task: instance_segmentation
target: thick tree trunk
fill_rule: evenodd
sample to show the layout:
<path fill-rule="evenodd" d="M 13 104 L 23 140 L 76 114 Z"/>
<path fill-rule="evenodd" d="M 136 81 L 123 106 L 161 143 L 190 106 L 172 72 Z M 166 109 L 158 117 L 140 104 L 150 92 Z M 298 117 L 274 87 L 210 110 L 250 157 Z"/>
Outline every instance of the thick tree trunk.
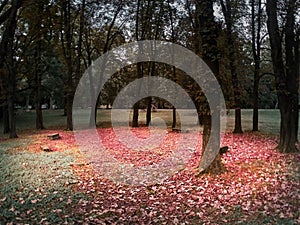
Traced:
<path fill-rule="evenodd" d="M 280 132 L 280 140 L 278 145 L 277 148 L 279 151 L 284 153 L 297 152 L 298 150 L 295 145 L 297 141 L 297 135 L 295 132 L 296 128 L 298 125 L 298 105 L 295 104 L 295 99 L 290 98 L 286 96 L 281 96 L 280 99 L 280 111 L 281 115 Z"/>
<path fill-rule="evenodd" d="M 218 27 L 214 20 L 213 0 L 197 0 L 196 3 L 196 24 L 198 24 L 197 30 L 202 40 L 201 46 L 202 44 L 203 59 L 211 69 L 215 76 L 219 76 L 218 46 L 217 44 L 218 32 Z M 203 140 L 202 149 L 206 152 L 209 157 L 213 157 L 213 152 L 219 151 L 220 145 L 220 130 L 215 132 L 217 133 L 211 134 L 211 112 L 209 112 L 209 108 L 207 105 L 207 112 L 204 113 L 203 122 L 204 127 L 203 136 Z M 221 173 L 222 169 L 220 165 L 222 165 L 221 158 L 218 156 L 214 158 L 211 164 L 208 168 L 200 168 L 201 161 L 206 161 L 210 161 L 210 159 L 204 159 L 203 155 L 199 164 L 199 168 L 200 172 L 213 173 Z M 207 142 L 210 136 L 215 139 L 213 141 L 212 149 L 207 149 Z M 195 49 L 195 52 L 200 52 L 200 49 Z M 213 122 L 218 122 L 217 120 Z"/>
<path fill-rule="evenodd" d="M 10 132 L 10 138 L 17 138 L 16 129 L 16 120 L 14 112 L 15 95 L 16 83 L 16 75 L 14 69 L 13 50 L 13 44 L 16 26 L 17 22 L 16 18 L 18 9 L 21 7 L 24 1 L 22 0 L 12 0 L 11 6 L 5 19 L 7 22 L 5 26 L 4 31 L 1 37 L 0 50 L 0 70 L 3 66 L 5 60 L 7 60 L 9 69 L 9 76 L 7 84 L 8 94 L 7 99 L 6 97 L 7 103 L 7 109 L 4 113 L 5 117 L 4 126 L 4 132 Z"/>
<path fill-rule="evenodd" d="M 23 5 L 24 1 L 25 0 L 13 0 L 11 4 L 11 8 L 6 12 L 9 12 L 6 17 L 5 20 L 7 20 L 7 23 L 6 23 L 4 32 L 1 34 L 0 53 L 0 68 L 2 68 L 4 64 L 5 57 L 6 57 L 9 50 L 9 42 L 14 39 L 13 38 L 15 33 L 16 23 L 16 18 L 18 9 Z"/>
<path fill-rule="evenodd" d="M 9 74 L 8 83 L 8 93 L 9 91 L 8 100 L 8 108 L 9 126 L 10 130 L 9 137 L 12 138 L 17 138 L 16 125 L 16 116 L 14 111 L 16 92 L 16 84 L 17 80 L 16 73 L 16 67 L 14 57 L 13 47 L 15 31 L 17 23 L 16 19 L 17 15 L 19 1 L 16 0 L 12 2 L 12 9 L 11 14 L 8 20 L 8 24 L 11 26 L 6 29 L 4 33 L 3 38 L 7 35 L 6 38 L 10 38 L 9 39 L 7 43 L 7 53 L 6 51 L 7 56 L 6 60 L 7 60 Z M 8 31 L 8 33 L 5 32 Z"/>
<path fill-rule="evenodd" d="M 297 67 L 300 63 L 296 61 L 297 55 L 294 53 L 300 50 L 295 48 L 297 48 L 296 40 L 294 32 L 295 18 L 295 0 L 291 0 L 288 2 L 288 6 L 285 30 L 285 43 L 286 65 L 284 65 L 282 44 L 282 40 L 279 31 L 277 16 L 277 2 L 272 0 L 267 0 L 266 6 L 268 17 L 268 28 L 270 39 L 272 54 L 273 67 L 276 79 L 276 85 L 279 107 L 281 115 L 280 132 L 280 140 L 277 149 L 280 151 L 285 153 L 298 151 L 295 145 L 297 141 L 298 119 L 298 100 L 299 78 L 299 70 Z"/>
<path fill-rule="evenodd" d="M 233 133 L 243 133 L 242 128 L 241 121 L 242 123 L 241 118 L 241 110 L 240 108 L 236 108 L 235 111 L 235 127 Z"/>
<path fill-rule="evenodd" d="M 221 155 L 219 154 L 220 144 L 220 130 L 214 132 L 216 132 L 217 133 L 212 133 L 211 124 L 212 115 L 204 115 L 203 118 L 203 126 L 204 124 L 203 133 L 203 141 L 202 146 L 203 152 L 205 148 L 206 155 L 201 157 L 201 161 L 204 160 L 208 161 L 208 162 L 212 161 L 212 162 L 208 167 L 203 170 L 200 167 L 200 172 L 203 173 L 218 174 L 222 173 L 225 169 L 223 164 L 221 160 Z M 213 140 L 211 146 L 208 146 L 208 142 L 210 138 Z M 216 150 L 217 148 L 218 153 L 217 155 L 215 154 Z M 204 166 L 207 163 L 203 163 Z"/>

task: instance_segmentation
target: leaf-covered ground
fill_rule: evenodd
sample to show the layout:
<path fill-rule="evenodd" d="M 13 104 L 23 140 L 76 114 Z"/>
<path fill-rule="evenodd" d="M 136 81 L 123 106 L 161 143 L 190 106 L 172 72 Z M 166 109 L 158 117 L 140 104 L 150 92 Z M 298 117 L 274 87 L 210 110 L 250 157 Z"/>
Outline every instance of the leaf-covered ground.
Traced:
<path fill-rule="evenodd" d="M 52 130 L 29 135 L 23 135 L 18 141 L 0 140 L 0 218 L 1 224 L 300 224 L 300 154 L 281 154 L 275 150 L 277 138 L 250 133 L 239 135 L 226 134 L 222 145 L 229 145 L 229 151 L 222 158 L 227 171 L 220 175 L 208 175 L 196 176 L 196 167 L 201 154 L 199 148 L 194 152 L 191 159 L 185 169 L 173 175 L 162 183 L 149 186 L 132 186 L 121 184 L 116 184 L 104 178 L 101 173 L 94 170 L 91 163 L 87 162 L 79 151 L 72 133 L 59 130 Z M 155 163 L 167 156 L 175 146 L 179 135 L 191 135 L 169 132 L 160 147 L 153 150 L 151 154 L 147 151 L 136 151 L 127 149 L 115 140 L 112 129 L 99 129 L 99 134 L 103 138 L 105 146 L 114 157 L 122 162 L 133 163 L 137 166 Z M 148 135 L 146 127 L 134 130 L 135 134 L 141 137 Z M 47 134 L 59 132 L 61 139 L 57 140 L 47 140 Z M 54 152 L 45 152 L 41 150 L 41 146 L 48 146 Z"/>

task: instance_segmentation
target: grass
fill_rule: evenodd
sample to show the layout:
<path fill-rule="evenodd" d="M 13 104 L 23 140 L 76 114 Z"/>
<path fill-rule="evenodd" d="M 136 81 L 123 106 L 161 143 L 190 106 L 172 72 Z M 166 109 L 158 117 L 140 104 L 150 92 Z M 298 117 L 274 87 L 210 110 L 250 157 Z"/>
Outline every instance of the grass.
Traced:
<path fill-rule="evenodd" d="M 47 153 L 43 152 L 36 153 L 28 151 L 27 147 L 34 138 L 29 136 L 29 137 L 1 142 L 0 155 L 0 169 L 1 173 L 0 180 L 0 223 L 3 224 L 13 221 L 17 222 L 38 224 L 42 221 L 47 221 L 50 223 L 60 223 L 72 220 L 72 218 L 61 218 L 58 212 L 63 211 L 67 214 L 72 208 L 67 199 L 71 199 L 74 204 L 84 197 L 82 194 L 73 192 L 70 183 L 76 183 L 77 176 L 70 170 L 70 164 L 76 160 L 71 151 Z"/>
<path fill-rule="evenodd" d="M 19 111 L 17 114 L 17 120 L 18 132 L 21 134 L 19 139 L 10 140 L 2 139 L 0 143 L 0 224 L 45 224 L 77 224 L 85 222 L 85 214 L 81 213 L 80 209 L 74 208 L 80 202 L 87 202 L 92 197 L 85 193 L 74 190 L 74 184 L 81 181 L 69 165 L 76 164 L 76 157 L 70 148 L 65 151 L 61 151 L 48 153 L 42 151 L 38 152 L 28 151 L 27 146 L 37 139 L 37 135 L 34 130 L 35 124 L 35 114 L 33 111 L 29 112 Z M 269 135 L 278 135 L 280 116 L 278 110 L 259 110 L 259 116 L 260 120 L 259 125 L 260 132 Z M 44 123 L 46 128 L 51 129 L 63 129 L 66 124 L 66 118 L 62 115 L 64 111 L 58 110 L 52 111 L 44 110 Z M 277 215 L 271 216 L 262 215 L 253 222 L 249 221 L 241 224 L 274 224 L 274 220 L 278 224 L 293 224 L 292 220 L 281 218 Z M 106 127 L 110 126 L 111 110 L 99 110 L 97 124 L 102 127 Z M 242 110 L 242 123 L 244 131 L 250 131 L 252 126 L 252 110 Z M 165 120 L 169 127 L 171 124 L 171 110 L 161 110 L 153 114 L 153 117 L 160 117 Z M 235 210 L 225 219 L 236 221 L 243 216 L 243 212 L 238 205 Z M 233 130 L 234 118 L 234 112 L 230 111 L 227 118 L 228 126 L 228 130 Z M 140 116 L 141 123 L 145 123 L 145 112 L 141 111 Z M 200 223 L 196 217 L 195 224 Z M 112 216 L 104 214 L 103 217 L 110 217 Z M 0 121 L 0 131 L 3 125 Z M 0 138 L 6 137 L 1 134 Z"/>
<path fill-rule="evenodd" d="M 280 127 L 280 115 L 279 110 L 268 110 L 260 109 L 259 112 L 259 131 L 264 134 L 271 135 L 279 135 Z M 66 127 L 66 117 L 63 116 L 63 110 L 44 110 L 43 113 L 44 126 L 48 129 L 55 128 L 60 128 L 62 129 Z M 17 124 L 18 132 L 21 132 L 35 129 L 35 111 L 26 112 L 21 110 L 17 114 Z M 111 110 L 102 109 L 98 110 L 97 119 L 97 125 L 101 127 L 111 127 Z M 244 131 L 252 131 L 252 110 L 248 109 L 244 109 L 242 112 L 242 126 Z M 160 110 L 152 114 L 153 117 L 159 117 L 166 121 L 167 126 L 171 127 L 172 121 L 172 110 Z M 229 114 L 227 116 L 227 131 L 232 131 L 234 128 L 234 111 L 230 110 Z M 146 123 L 146 113 L 140 109 L 140 114 L 139 121 L 142 125 Z M 123 121 L 119 121 L 121 125 L 126 125 L 129 124 Z M 3 124 L 0 120 L 0 132 L 3 128 Z M 300 134 L 298 134 L 298 138 L 300 139 Z M 300 119 L 299 124 L 300 126 Z"/>

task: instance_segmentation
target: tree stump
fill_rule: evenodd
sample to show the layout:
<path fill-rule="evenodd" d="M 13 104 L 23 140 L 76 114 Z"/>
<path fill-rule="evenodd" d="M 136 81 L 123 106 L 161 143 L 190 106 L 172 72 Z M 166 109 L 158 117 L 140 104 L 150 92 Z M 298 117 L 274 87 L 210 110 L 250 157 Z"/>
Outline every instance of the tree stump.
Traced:
<path fill-rule="evenodd" d="M 55 134 L 51 134 L 47 136 L 48 138 L 48 139 L 52 140 L 56 140 L 61 138 L 59 134 L 60 133 L 53 133 Z"/>
<path fill-rule="evenodd" d="M 41 146 L 41 150 L 47 152 L 52 152 L 52 151 L 49 146 Z"/>
<path fill-rule="evenodd" d="M 172 128 L 172 132 L 179 133 L 181 133 L 181 129 L 179 128 Z"/>

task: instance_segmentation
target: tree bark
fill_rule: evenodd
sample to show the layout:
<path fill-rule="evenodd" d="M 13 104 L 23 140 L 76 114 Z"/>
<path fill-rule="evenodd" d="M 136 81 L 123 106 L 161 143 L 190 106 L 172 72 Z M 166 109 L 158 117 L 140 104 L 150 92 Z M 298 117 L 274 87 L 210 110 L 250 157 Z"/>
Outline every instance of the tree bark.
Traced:
<path fill-rule="evenodd" d="M 5 134 L 8 133 L 10 138 L 17 138 L 16 127 L 16 120 L 14 112 L 16 81 L 16 75 L 13 66 L 14 62 L 13 57 L 13 44 L 17 22 L 17 18 L 16 20 L 18 10 L 22 5 L 24 1 L 22 0 L 13 0 L 10 8 L 2 14 L 0 16 L 0 24 L 7 23 L 3 26 L 5 31 L 2 34 L 0 45 L 0 69 L 2 69 L 6 60 L 7 62 L 9 72 L 9 76 L 7 82 L 1 81 L 2 83 L 6 83 L 6 87 L 8 91 L 8 95 L 5 98 L 6 104 L 4 107 L 3 117 L 4 129 L 3 131 Z M 0 13 L 3 10 L 7 3 L 7 1 L 3 1 L 1 4 L 1 8 Z M 2 79 L 1 75 L 0 79 Z"/>
<path fill-rule="evenodd" d="M 13 47 L 15 32 L 17 24 L 17 18 L 16 20 L 18 9 L 22 6 L 23 1 L 14 0 L 12 3 L 10 14 L 8 18 L 6 27 L 4 32 L 2 38 L 0 45 L 0 69 L 3 65 L 5 60 L 7 61 L 8 71 L 9 71 L 8 86 L 8 95 L 7 99 L 8 105 L 9 130 L 9 138 L 17 138 L 16 125 L 16 119 L 14 109 L 15 104 L 16 86 L 16 73 L 14 56 Z"/>
<path fill-rule="evenodd" d="M 218 32 L 218 27 L 214 19 L 214 15 L 213 2 L 215 1 L 209 0 L 198 0 L 196 3 L 196 19 L 198 26 L 197 30 L 201 39 L 202 43 L 201 43 L 203 55 L 203 59 L 213 72 L 215 76 L 219 77 L 219 69 L 218 50 L 217 41 L 219 30 Z M 202 147 L 203 151 L 207 151 L 209 156 L 212 155 L 210 152 L 214 152 L 217 148 L 219 152 L 220 144 L 220 129 L 215 134 L 211 134 L 211 121 L 212 115 L 207 105 L 207 112 L 204 113 L 203 118 L 204 131 L 203 132 L 203 140 Z M 222 173 L 222 166 L 221 158 L 218 156 L 213 159 L 213 160 L 209 167 L 202 170 L 202 168 L 199 168 L 201 173 Z M 210 136 L 216 138 L 213 142 L 213 146 L 210 146 L 214 149 L 206 149 L 208 142 Z M 197 52 L 200 52 L 199 48 L 194 50 Z M 220 122 L 219 120 L 214 122 Z M 216 111 L 212 113 L 217 113 Z"/>
<path fill-rule="evenodd" d="M 14 108 L 15 104 L 16 92 L 16 73 L 13 56 L 13 51 L 11 46 L 13 45 L 13 41 L 12 39 L 9 43 L 10 47 L 9 45 L 8 58 L 8 68 L 9 72 L 8 91 L 9 91 L 8 98 L 8 108 L 9 128 L 9 137 L 12 138 L 18 138 L 18 136 L 16 130 L 16 114 Z"/>
<path fill-rule="evenodd" d="M 147 99 L 147 104 L 146 121 L 146 125 L 149 126 L 151 122 L 152 108 L 152 96 L 149 96 Z M 155 62 L 150 62 L 149 65 L 150 72 L 149 75 L 151 77 L 155 76 L 156 65 Z M 149 86 L 150 90 L 152 87 L 150 85 L 152 84 L 149 84 Z M 157 37 L 157 35 L 155 35 L 155 40 Z"/>
<path fill-rule="evenodd" d="M 295 52 L 298 51 L 297 46 L 295 41 L 296 39 L 294 31 L 295 25 L 295 12 L 296 8 L 295 4 L 295 0 L 289 0 L 285 28 L 285 45 L 286 63 L 284 64 L 282 44 L 282 40 L 280 35 L 277 17 L 277 2 L 272 0 L 267 0 L 266 6 L 268 18 L 267 22 L 270 39 L 272 54 L 273 67 L 276 80 L 276 85 L 279 107 L 281 116 L 280 131 L 280 139 L 277 148 L 280 151 L 284 153 L 295 152 L 299 150 L 296 148 L 298 124 L 298 100 L 299 78 L 299 70 L 296 66 L 300 64 L 296 60 L 296 56 Z"/>
<path fill-rule="evenodd" d="M 112 20 L 110 24 L 109 25 L 106 36 L 106 38 L 102 53 L 103 55 L 108 52 L 112 44 L 113 40 L 113 29 L 114 27 L 118 16 L 121 11 L 123 2 L 121 2 L 117 4 L 117 8 L 115 12 Z M 100 103 L 100 97 L 99 93 L 93 93 L 98 95 L 97 98 L 95 110 L 94 115 L 94 123 L 97 124 L 97 112 L 98 108 L 97 107 Z M 105 59 L 105 61 L 101 67 L 101 69 L 100 76 L 103 77 L 103 75 L 106 65 L 107 61 Z M 102 82 L 102 78 L 98 81 Z M 93 99 L 93 94 L 91 92 L 92 96 L 91 96 Z M 91 117 L 93 113 L 94 112 L 91 112 Z M 99 84 L 98 84 L 99 86 L 101 85 Z M 91 121 L 91 119 L 89 120 Z M 89 123 L 91 124 L 91 122 Z"/>
<path fill-rule="evenodd" d="M 139 114 L 139 102 L 138 102 L 134 105 L 133 110 L 133 116 L 132 123 L 132 127 L 137 127 L 139 126 L 138 122 Z"/>
<path fill-rule="evenodd" d="M 61 40 L 63 52 L 66 64 L 67 71 L 67 75 L 65 84 L 66 100 L 65 110 L 67 118 L 67 129 L 69 130 L 73 130 L 72 112 L 73 96 L 74 92 L 73 87 L 73 75 L 72 54 L 72 33 L 71 8 L 71 4 L 70 0 L 63 0 L 62 3 L 62 11 L 61 15 L 62 17 Z"/>
<path fill-rule="evenodd" d="M 177 122 L 176 107 L 173 106 L 172 109 L 172 128 L 176 128 Z"/>
<path fill-rule="evenodd" d="M 258 131 L 259 127 L 258 126 L 258 121 L 259 123 L 258 116 L 259 92 L 260 70 L 261 48 L 261 23 L 262 9 L 262 5 L 261 0 L 258 0 L 258 7 L 257 14 L 256 16 L 255 9 L 255 0 L 251 0 L 251 12 L 252 40 L 252 48 L 254 63 L 254 75 L 253 96 L 253 113 L 252 130 L 254 131 Z M 257 17 L 257 22 L 255 22 L 255 21 Z M 256 23 L 257 25 L 257 31 L 256 28 Z"/>
<path fill-rule="evenodd" d="M 203 141 L 202 148 L 205 147 L 209 157 L 208 156 L 207 160 L 213 160 L 213 161 L 207 168 L 202 171 L 202 168 L 200 168 L 200 172 L 202 173 L 217 174 L 221 174 L 225 169 L 223 164 L 221 160 L 221 155 L 217 154 L 214 159 L 209 158 L 215 155 L 215 148 L 218 148 L 218 152 L 220 148 L 220 133 L 218 130 L 217 133 L 212 133 L 211 124 L 212 115 L 204 115 L 203 118 L 203 126 L 204 124 L 203 131 Z M 211 137 L 213 140 L 213 144 L 209 149 L 208 145 L 208 142 Z"/>
<path fill-rule="evenodd" d="M 151 113 L 152 107 L 152 98 L 151 96 L 147 98 L 147 104 L 146 119 L 146 125 L 149 126 L 151 122 L 151 117 L 152 111 Z"/>
<path fill-rule="evenodd" d="M 173 18 L 174 17 L 171 5 L 170 4 L 170 0 L 168 0 L 168 5 L 169 17 L 171 25 L 171 32 L 172 42 L 175 43 L 176 39 L 175 34 L 175 30 Z M 172 111 L 172 129 L 176 128 L 177 124 L 177 111 L 175 106 L 173 104 Z M 174 65 L 172 68 L 172 75 L 175 83 L 179 82 L 178 81 L 176 73 L 176 68 Z M 174 98 L 174 102 L 176 102 L 176 100 L 177 96 L 175 94 Z M 172 64 L 174 60 L 173 54 L 172 55 Z"/>
<path fill-rule="evenodd" d="M 0 68 L 2 68 L 4 63 L 5 58 L 9 49 L 9 45 L 8 45 L 10 40 L 13 39 L 15 33 L 16 21 L 16 17 L 18 9 L 21 7 L 24 1 L 25 0 L 13 0 L 11 5 L 10 9 L 5 12 L 7 12 L 5 18 L 0 24 L 7 20 L 7 22 L 5 26 L 5 29 L 2 35 L 0 46 Z"/>
<path fill-rule="evenodd" d="M 8 108 L 9 124 L 10 129 L 9 132 L 9 138 L 18 138 L 18 136 L 16 132 L 16 118 L 14 110 L 14 105 L 15 101 L 14 97 L 16 96 L 10 96 L 8 100 Z"/>
<path fill-rule="evenodd" d="M 39 40 L 36 47 L 35 58 L 35 101 L 36 121 L 36 129 L 39 130 L 44 129 L 43 120 L 43 113 L 41 107 L 42 91 L 41 93 L 42 80 L 42 76 L 41 72 L 42 70 L 40 64 L 41 66 L 41 41 Z"/>
<path fill-rule="evenodd" d="M 235 127 L 233 133 L 243 133 L 242 128 L 241 120 L 240 97 L 240 89 L 237 72 L 236 63 L 235 45 L 233 35 L 233 22 L 232 15 L 231 0 L 226 0 L 226 5 L 223 0 L 221 0 L 221 4 L 223 13 L 225 18 L 226 27 L 226 31 L 227 41 L 229 53 L 229 60 L 230 68 L 232 79 L 232 83 L 234 90 L 234 95 L 235 117 Z"/>

